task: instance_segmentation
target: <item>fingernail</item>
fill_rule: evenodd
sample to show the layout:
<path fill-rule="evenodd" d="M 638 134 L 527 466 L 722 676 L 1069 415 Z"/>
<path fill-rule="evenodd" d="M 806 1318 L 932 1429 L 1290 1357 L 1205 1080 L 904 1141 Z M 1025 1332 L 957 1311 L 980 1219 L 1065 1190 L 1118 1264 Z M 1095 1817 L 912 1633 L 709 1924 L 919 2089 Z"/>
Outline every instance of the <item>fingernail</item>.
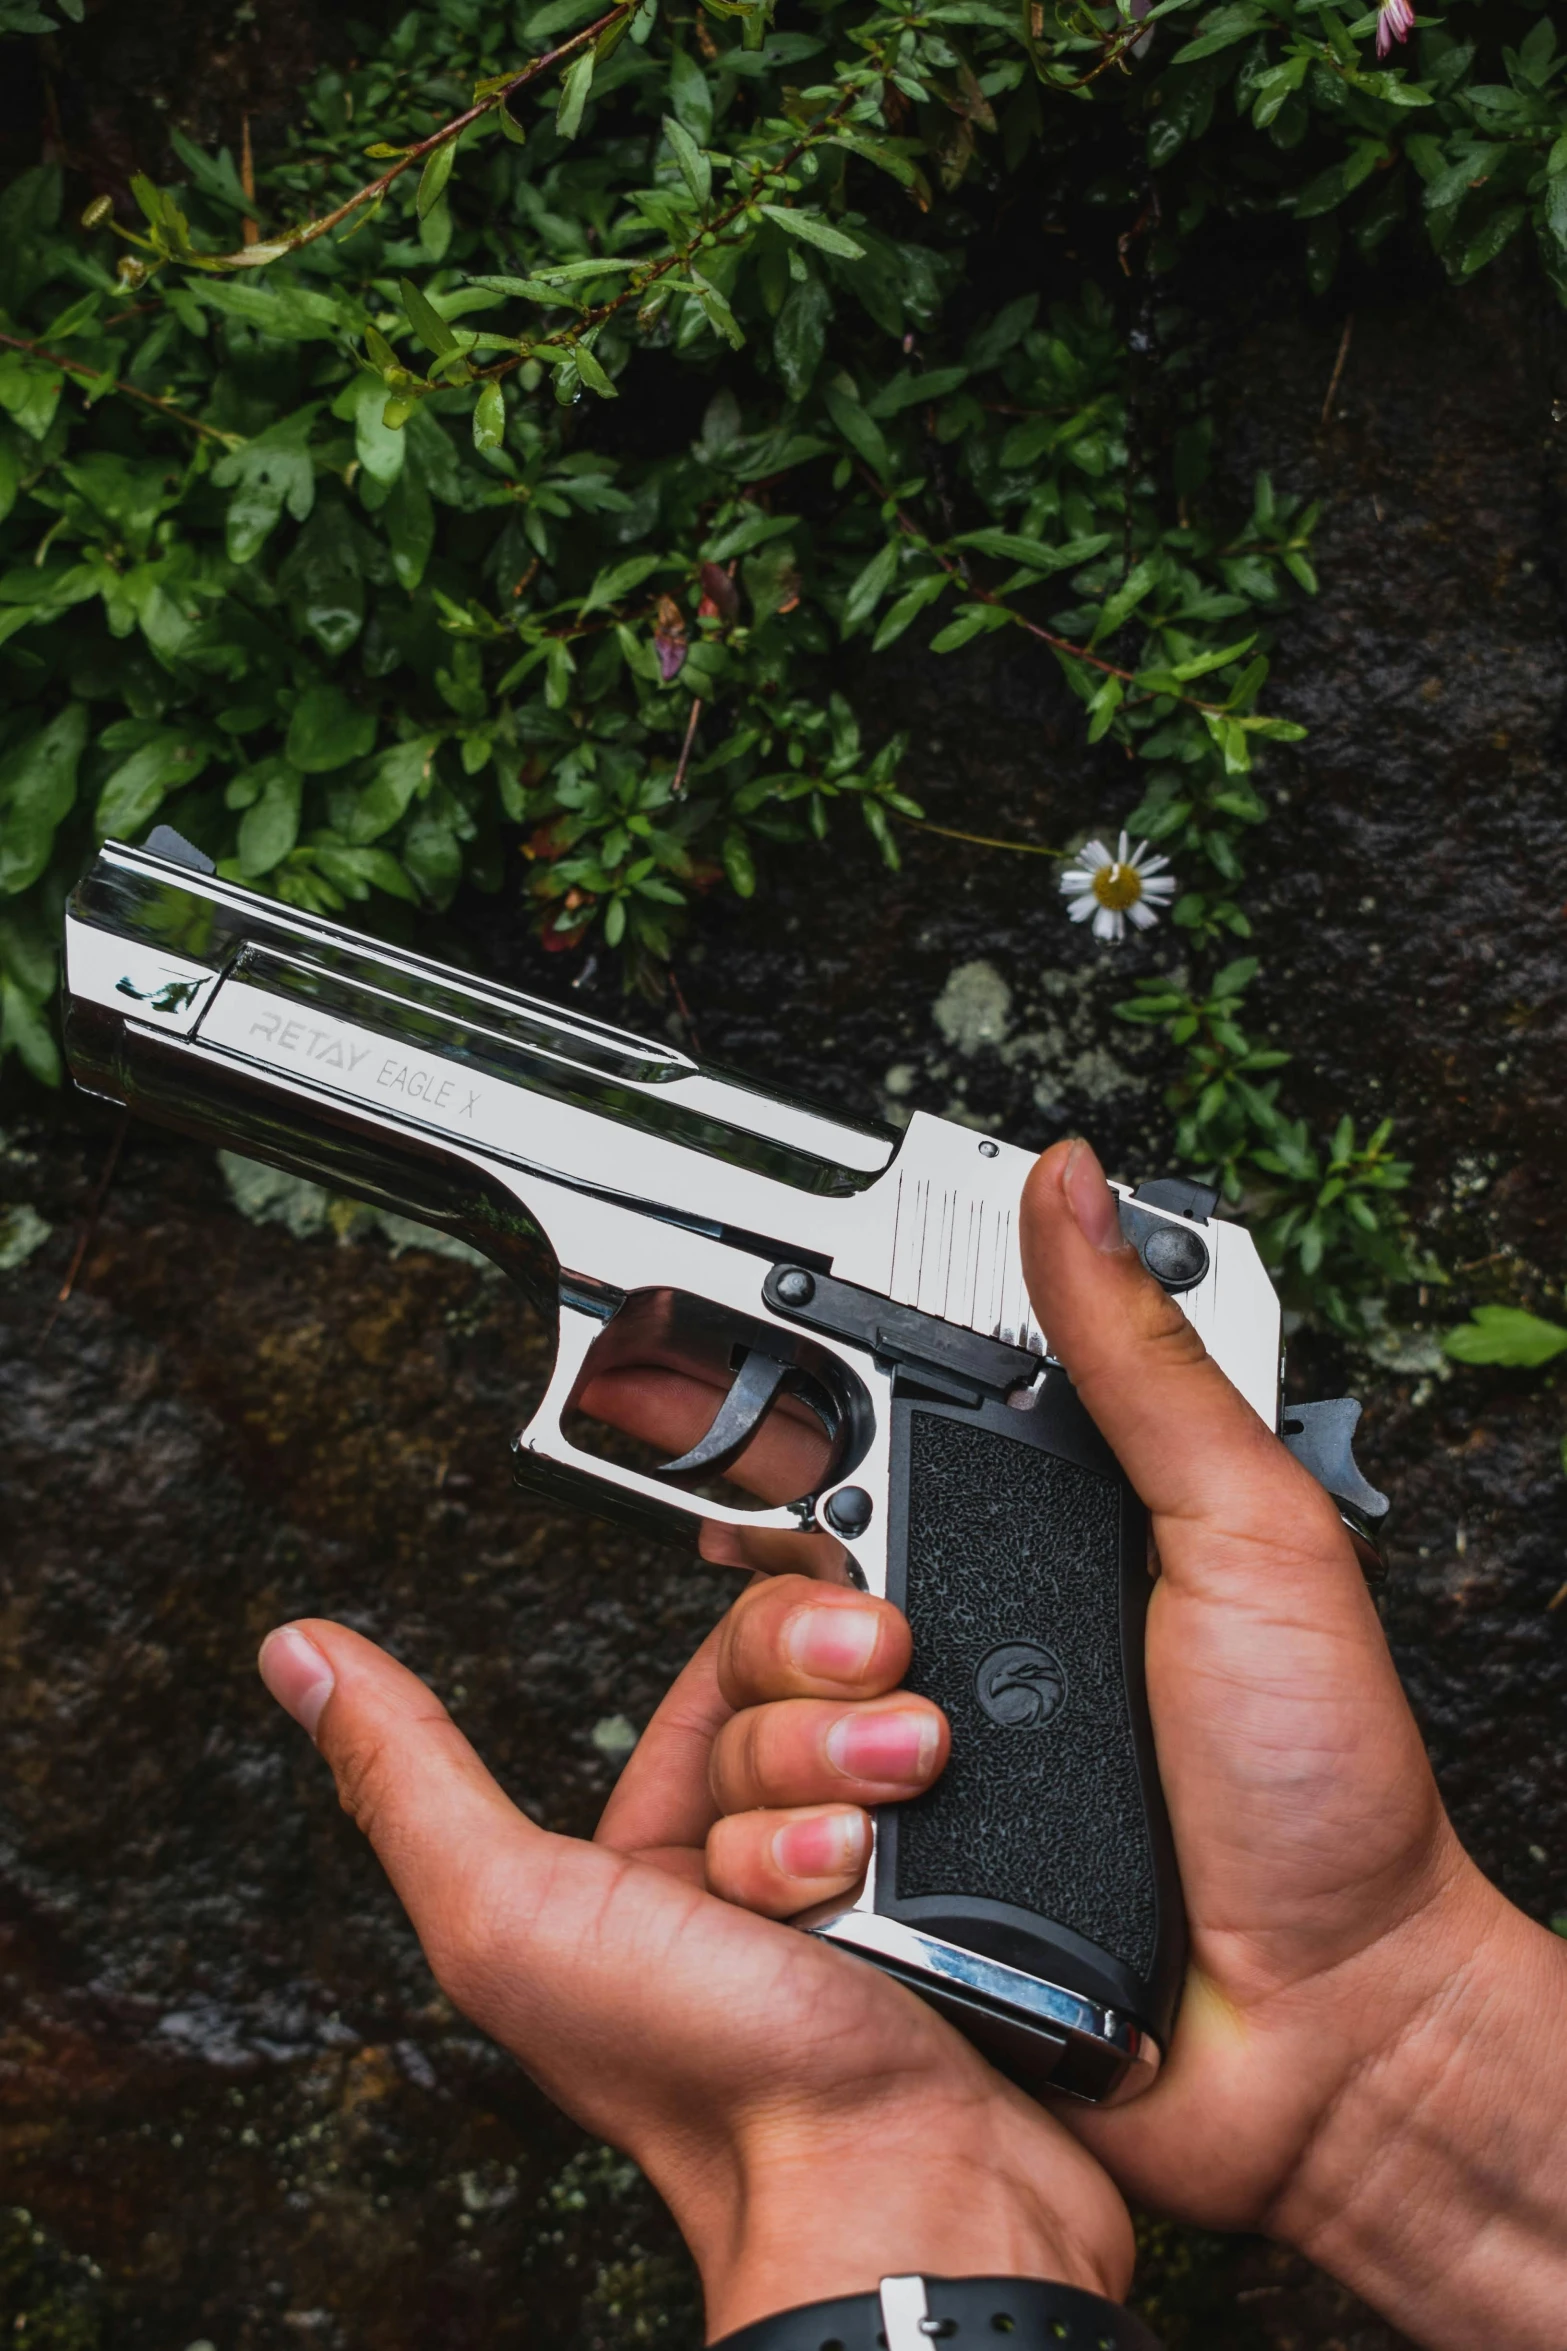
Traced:
<path fill-rule="evenodd" d="M 804 1675 L 847 1682 L 857 1680 L 870 1665 L 881 1630 L 878 1612 L 857 1606 L 802 1606 L 792 1615 L 785 1629 L 785 1648 L 791 1663 Z"/>
<path fill-rule="evenodd" d="M 1076 1138 L 1072 1144 L 1062 1179 L 1063 1189 L 1078 1227 L 1096 1251 L 1111 1252 L 1124 1246 L 1116 1197 L 1108 1184 L 1096 1155 L 1088 1142 Z"/>
<path fill-rule="evenodd" d="M 855 1875 L 864 1865 L 868 1841 L 868 1823 L 862 1811 L 846 1808 L 793 1820 L 777 1831 L 772 1841 L 773 1860 L 784 1875 L 801 1880 L 830 1879 Z"/>
<path fill-rule="evenodd" d="M 927 1711 L 860 1711 L 844 1715 L 828 1732 L 825 1744 L 829 1760 L 846 1775 L 873 1782 L 918 1785 L 930 1777 L 939 1739 L 939 1721 Z"/>
<path fill-rule="evenodd" d="M 326 1656 L 296 1626 L 285 1626 L 267 1635 L 258 1658 L 259 1673 L 271 1695 L 314 1738 L 323 1709 L 334 1688 L 335 1676 Z"/>

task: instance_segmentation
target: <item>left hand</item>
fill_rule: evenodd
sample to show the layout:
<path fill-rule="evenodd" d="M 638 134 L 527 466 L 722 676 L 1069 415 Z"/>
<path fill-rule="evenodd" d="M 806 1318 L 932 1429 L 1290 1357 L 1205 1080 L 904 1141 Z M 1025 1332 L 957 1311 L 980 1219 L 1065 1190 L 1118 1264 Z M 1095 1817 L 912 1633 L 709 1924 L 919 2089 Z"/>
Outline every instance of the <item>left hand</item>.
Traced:
<path fill-rule="evenodd" d="M 1119 2197 L 1094 2159 L 912 1994 L 864 1963 L 709 1892 L 709 1860 L 720 1883 L 727 1867 L 721 1805 L 747 1784 L 746 1734 L 734 1711 L 753 1695 L 751 1657 L 791 1649 L 773 1586 L 746 1592 L 674 1685 L 634 1753 L 592 1844 L 543 1832 L 513 1806 L 424 1683 L 352 1630 L 317 1620 L 282 1627 L 264 1644 L 260 1668 L 271 1692 L 318 1742 L 346 1808 L 371 1838 L 448 1997 L 517 2058 L 575 2120 L 634 2156 L 669 2204 L 702 2272 L 711 2339 L 801 2302 L 868 2290 L 882 2274 L 914 2270 L 1046 2277 L 1118 2297 L 1131 2275 L 1131 2228 Z M 866 1658 L 864 1610 L 848 1591 L 831 1594 L 827 1634 L 794 1667 L 800 1694 L 841 1692 L 869 1666 L 890 1687 L 904 1668 L 896 1638 L 879 1660 Z M 886 1783 L 863 1773 L 846 1781 L 846 1802 L 802 1837 L 784 1823 L 776 1846 L 804 1890 L 837 1876 L 864 1803 L 880 1800 Z"/>

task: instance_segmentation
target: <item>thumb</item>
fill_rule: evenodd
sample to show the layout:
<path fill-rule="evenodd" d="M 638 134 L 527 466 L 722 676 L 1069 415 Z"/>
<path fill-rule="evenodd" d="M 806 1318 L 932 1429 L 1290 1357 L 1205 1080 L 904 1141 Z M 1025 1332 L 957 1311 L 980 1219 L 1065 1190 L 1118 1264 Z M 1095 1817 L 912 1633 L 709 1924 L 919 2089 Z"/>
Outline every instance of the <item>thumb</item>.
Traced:
<path fill-rule="evenodd" d="M 408 1913 L 438 1981 L 457 2007 L 513 2052 L 552 2095 L 580 2119 L 623 2135 L 633 2118 L 623 2093 L 659 2052 L 675 2080 L 698 2054 L 687 2020 L 708 2010 L 694 1983 L 696 1954 L 680 1940 L 707 1896 L 609 1849 L 542 1831 L 511 1803 L 436 1698 L 417 1677 L 356 1633 L 326 1621 L 306 1619 L 270 1634 L 258 1660 L 267 1688 L 313 1737 L 332 1770 L 343 1806 L 367 1835 Z M 761 1922 L 725 1912 L 737 1932 L 768 1931 Z"/>
<path fill-rule="evenodd" d="M 1314 1578 L 1339 1553 L 1358 1587 L 1361 1580 L 1351 1547 L 1329 1498 L 1229 1381 L 1178 1304 L 1147 1272 L 1120 1232 L 1116 1200 L 1088 1143 L 1073 1139 L 1044 1153 L 1026 1181 L 1021 1204 L 1020 1236 L 1025 1278 L 1052 1352 L 1063 1363 L 1087 1409 L 1160 1527 L 1161 1560 L 1172 1581 L 1218 1563 L 1232 1539 L 1244 1559 L 1291 1550 L 1311 1559 Z M 1180 1522 L 1202 1527 L 1201 1546 L 1180 1541 Z"/>

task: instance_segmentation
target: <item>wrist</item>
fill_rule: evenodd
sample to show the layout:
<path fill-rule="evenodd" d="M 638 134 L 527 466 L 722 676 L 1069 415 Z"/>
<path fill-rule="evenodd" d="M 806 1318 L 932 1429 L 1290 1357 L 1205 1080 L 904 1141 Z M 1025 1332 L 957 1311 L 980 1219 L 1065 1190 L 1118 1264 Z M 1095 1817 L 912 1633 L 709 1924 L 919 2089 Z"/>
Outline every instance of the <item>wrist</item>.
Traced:
<path fill-rule="evenodd" d="M 1567 2103 L 1567 1943 L 1527 1919 L 1468 1863 L 1385 1960 L 1398 2021 L 1354 2066 L 1325 2114 L 1273 2215 L 1273 2230 L 1422 2340 L 1436 2348 L 1486 2343 L 1506 2351 L 1556 2351 L 1567 2294 L 1567 2179 L 1560 2161 L 1561 2115 Z"/>
<path fill-rule="evenodd" d="M 727 2179 L 675 2208 L 702 2275 L 710 2337 L 717 2338 L 802 2302 L 864 2293 L 890 2273 L 1046 2278 L 1118 2301 L 1130 2283 L 1134 2247 L 1126 2209 L 1099 2166 L 1040 2111 L 1006 2091 L 975 2109 L 950 2110 L 927 2093 L 916 2099 L 891 2098 L 802 2123 L 797 2117 L 763 2119 L 742 2135 Z"/>

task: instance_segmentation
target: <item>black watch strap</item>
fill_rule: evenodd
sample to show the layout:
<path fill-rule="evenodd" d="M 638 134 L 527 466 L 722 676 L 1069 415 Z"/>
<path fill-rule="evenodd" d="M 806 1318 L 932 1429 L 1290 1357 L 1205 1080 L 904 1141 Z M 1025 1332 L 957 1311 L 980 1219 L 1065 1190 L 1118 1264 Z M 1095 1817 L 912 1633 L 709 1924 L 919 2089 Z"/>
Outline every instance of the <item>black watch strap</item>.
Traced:
<path fill-rule="evenodd" d="M 1013 2351 L 1159 2351 L 1159 2345 L 1142 2323 L 1119 2305 L 1065 2284 L 1028 2279 L 908 2277 L 885 2277 L 878 2291 L 800 2306 L 771 2316 L 721 2339 L 711 2351 L 925 2351 L 934 2343 L 997 2351 L 1006 2340 Z"/>

